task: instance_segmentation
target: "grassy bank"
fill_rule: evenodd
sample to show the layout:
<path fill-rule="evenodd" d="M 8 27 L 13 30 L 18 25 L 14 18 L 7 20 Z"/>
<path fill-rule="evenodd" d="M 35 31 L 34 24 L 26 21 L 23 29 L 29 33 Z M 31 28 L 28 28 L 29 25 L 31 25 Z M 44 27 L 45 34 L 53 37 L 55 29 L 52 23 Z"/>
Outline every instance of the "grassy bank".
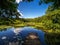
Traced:
<path fill-rule="evenodd" d="M 1 25 L 0 26 L 0 30 L 8 28 L 11 28 L 13 26 Z"/>

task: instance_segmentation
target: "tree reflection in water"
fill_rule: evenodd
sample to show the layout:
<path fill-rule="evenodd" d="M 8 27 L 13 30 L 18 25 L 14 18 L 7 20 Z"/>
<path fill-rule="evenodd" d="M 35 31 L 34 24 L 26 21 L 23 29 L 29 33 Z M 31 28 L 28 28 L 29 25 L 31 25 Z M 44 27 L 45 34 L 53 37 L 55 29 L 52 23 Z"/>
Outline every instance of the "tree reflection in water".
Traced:
<path fill-rule="evenodd" d="M 21 45 L 41 45 L 39 38 L 37 34 L 38 33 L 32 33 L 34 32 L 30 33 L 29 33 L 25 39 L 23 44 Z"/>

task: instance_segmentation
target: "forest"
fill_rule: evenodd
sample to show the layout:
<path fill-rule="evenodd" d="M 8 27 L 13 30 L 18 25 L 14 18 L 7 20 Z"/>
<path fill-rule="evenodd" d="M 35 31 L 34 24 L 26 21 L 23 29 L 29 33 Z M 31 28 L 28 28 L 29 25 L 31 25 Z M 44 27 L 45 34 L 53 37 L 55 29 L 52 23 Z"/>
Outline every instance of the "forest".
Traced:
<path fill-rule="evenodd" d="M 16 27 L 14 28 L 19 27 L 29 26 L 35 28 L 40 29 L 46 33 L 46 38 L 45 36 L 46 40 L 46 43 L 47 41 L 48 45 L 55 45 L 59 42 L 60 42 L 60 35 L 59 37 L 60 33 L 60 1 L 58 0 L 41 0 L 37 3 L 39 3 L 39 7 L 42 3 L 46 3 L 45 4 L 51 3 L 51 4 L 46 11 L 45 15 L 39 17 L 33 18 L 19 18 L 19 16 L 22 16 L 18 13 L 20 12 L 17 12 L 17 8 L 18 4 L 13 2 L 15 2 L 15 0 L 0 0 L 0 29 L 10 28 L 11 27 Z M 34 1 L 32 0 L 27 0 L 29 2 Z M 15 16 L 15 18 L 12 17 Z M 26 0 L 24 0 L 22 0 L 24 1 Z M 49 38 L 49 36 L 50 36 L 50 37 Z M 47 39 L 47 37 L 48 37 L 48 38 Z M 50 43 L 51 44 L 49 44 L 49 43 Z"/>

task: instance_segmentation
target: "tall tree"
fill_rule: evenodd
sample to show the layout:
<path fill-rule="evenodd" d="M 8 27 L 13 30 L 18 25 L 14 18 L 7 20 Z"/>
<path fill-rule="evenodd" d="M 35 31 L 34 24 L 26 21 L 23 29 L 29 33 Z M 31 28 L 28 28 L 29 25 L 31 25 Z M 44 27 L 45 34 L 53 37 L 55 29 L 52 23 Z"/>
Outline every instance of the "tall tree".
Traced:
<path fill-rule="evenodd" d="M 16 17 L 21 14 L 18 14 L 17 9 L 18 4 L 17 4 L 15 0 L 0 0 L 0 17 L 11 18 L 13 18 L 11 17 L 15 15 Z"/>
<path fill-rule="evenodd" d="M 21 16 L 17 10 L 18 4 L 17 5 L 16 0 L 0 0 L 0 18 L 12 18 L 12 16 L 16 16 L 16 18 L 20 18 L 18 17 Z M 34 0 L 23 0 L 21 1 L 26 1 L 27 2 L 28 1 L 29 2 Z"/>
<path fill-rule="evenodd" d="M 60 8 L 60 0 L 40 0 L 39 4 L 46 3 L 46 4 L 50 3 L 52 5 L 49 6 L 49 10 L 52 10 Z"/>

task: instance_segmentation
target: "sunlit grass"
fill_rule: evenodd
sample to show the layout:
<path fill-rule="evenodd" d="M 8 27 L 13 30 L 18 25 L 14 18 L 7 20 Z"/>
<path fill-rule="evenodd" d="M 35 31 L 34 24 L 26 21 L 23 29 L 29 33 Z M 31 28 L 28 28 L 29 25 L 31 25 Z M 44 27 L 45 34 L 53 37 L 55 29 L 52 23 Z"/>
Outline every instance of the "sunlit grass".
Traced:
<path fill-rule="evenodd" d="M 3 29 L 12 27 L 10 26 L 4 25 L 0 25 L 0 30 Z"/>
<path fill-rule="evenodd" d="M 8 26 L 6 25 L 0 25 L 0 29 L 2 29 L 12 27 L 29 27 L 27 26 L 34 28 L 41 30 L 48 33 L 60 33 L 60 30 L 56 29 L 56 30 L 51 29 L 47 29 L 43 24 L 43 23 L 30 22 L 21 22 L 18 20 L 15 21 L 17 22 L 13 22 L 15 23 Z M 19 22 L 20 22 L 20 23 L 19 24 Z"/>

